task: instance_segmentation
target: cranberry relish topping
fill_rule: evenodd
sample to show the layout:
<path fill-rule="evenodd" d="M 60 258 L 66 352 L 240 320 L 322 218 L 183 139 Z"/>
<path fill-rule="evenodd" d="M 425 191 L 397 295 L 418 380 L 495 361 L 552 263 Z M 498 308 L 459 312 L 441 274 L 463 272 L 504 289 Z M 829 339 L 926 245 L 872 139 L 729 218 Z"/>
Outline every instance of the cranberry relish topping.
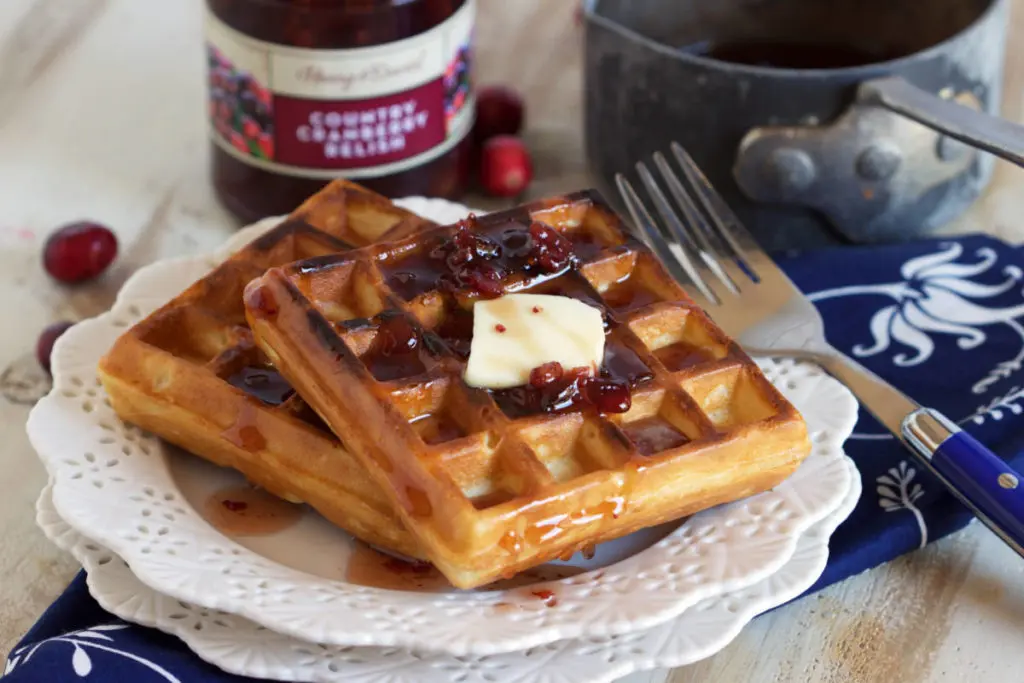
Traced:
<path fill-rule="evenodd" d="M 556 413 L 589 407 L 603 413 L 625 413 L 631 408 L 631 389 L 652 379 L 653 374 L 635 353 L 612 336 L 608 338 L 600 375 L 592 376 L 589 368 L 564 369 L 559 363 L 553 362 L 542 365 L 532 371 L 528 385 L 490 391 L 493 397 L 506 415 L 515 418 L 544 413 Z"/>
<path fill-rule="evenodd" d="M 471 292 L 490 299 L 499 296 L 504 292 L 504 280 L 511 275 L 520 274 L 532 279 L 543 279 L 560 274 L 577 264 L 571 241 L 552 228 L 537 221 L 526 224 L 514 220 L 488 227 L 480 233 L 476 218 L 471 216 L 457 225 L 454 234 L 439 239 L 432 247 L 383 265 L 389 287 L 405 299 L 410 300 L 423 293 L 438 289 L 449 292 Z"/>
<path fill-rule="evenodd" d="M 607 332 L 617 326 L 597 294 L 574 270 L 579 264 L 576 247 L 589 256 L 604 246 L 590 234 L 581 239 L 565 235 L 537 220 L 527 224 L 514 219 L 495 225 L 484 225 L 472 216 L 458 224 L 454 232 L 424 249 L 381 264 L 388 286 L 406 301 L 430 291 L 467 292 L 493 299 L 503 294 L 506 279 L 515 275 L 525 276 L 531 285 L 530 292 L 570 296 L 602 310 Z M 631 408 L 631 388 L 652 379 L 653 373 L 629 348 L 609 337 L 600 375 L 592 377 L 590 368 L 563 368 L 559 363 L 546 363 L 532 372 L 529 385 L 489 391 L 503 411 L 512 418 L 531 415 L 589 408 L 605 413 L 623 413 Z M 472 339 L 472 313 L 450 302 L 447 313 L 434 333 L 463 361 L 468 357 Z M 405 376 L 416 362 L 395 363 L 392 353 L 385 364 L 406 366 L 397 371 Z M 374 375 L 381 374 L 382 368 L 377 368 Z"/>

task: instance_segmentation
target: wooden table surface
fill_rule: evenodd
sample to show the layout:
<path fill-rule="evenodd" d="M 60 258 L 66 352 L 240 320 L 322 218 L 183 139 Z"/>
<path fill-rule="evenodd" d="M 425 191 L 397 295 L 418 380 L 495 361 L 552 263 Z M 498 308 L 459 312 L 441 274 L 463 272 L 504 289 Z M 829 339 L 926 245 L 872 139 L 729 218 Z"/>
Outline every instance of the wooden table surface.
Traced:
<path fill-rule="evenodd" d="M 217 204 L 208 185 L 200 1 L 144 2 L 137 0 L 4 0 L 0 5 L 0 322 L 0 491 L 0 652 L 5 654 L 78 570 L 74 560 L 54 548 L 35 527 L 33 505 L 46 477 L 26 438 L 24 425 L 32 403 L 48 384 L 32 358 L 37 332 L 54 319 L 91 317 L 108 307 L 121 283 L 139 266 L 160 258 L 212 249 L 226 238 L 236 225 Z M 1024 631 L 1024 563 L 976 525 L 959 534 L 756 620 L 726 650 L 704 662 L 672 672 L 655 672 L 629 677 L 630 682 L 766 681 L 891 682 L 1020 680 Z M 582 149 L 580 39 L 571 0 L 482 0 L 478 37 L 478 80 L 510 84 L 524 92 L 529 103 L 527 139 L 535 154 L 538 178 L 529 191 L 535 197 L 589 185 Z M 85 217 L 105 222 L 117 230 L 123 251 L 115 267 L 98 283 L 72 290 L 54 285 L 40 267 L 40 246 L 56 224 Z M 1024 173 L 1001 164 L 989 193 L 949 230 L 985 230 L 1017 242 L 1024 236 Z M 1024 71 L 1024 0 L 1015 0 L 1004 110 L 1005 116 L 1020 121 Z"/>

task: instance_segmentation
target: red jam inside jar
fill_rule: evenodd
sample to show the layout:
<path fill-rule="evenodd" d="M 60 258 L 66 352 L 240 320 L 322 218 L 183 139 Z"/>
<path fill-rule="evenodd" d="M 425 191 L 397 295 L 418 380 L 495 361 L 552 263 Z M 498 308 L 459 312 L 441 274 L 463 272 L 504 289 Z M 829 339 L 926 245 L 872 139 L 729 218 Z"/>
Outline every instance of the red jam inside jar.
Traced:
<path fill-rule="evenodd" d="M 207 0 L 207 52 L 213 183 L 220 201 L 244 222 L 290 212 L 334 178 L 345 177 L 390 197 L 419 195 L 455 198 L 464 193 L 469 179 L 470 134 L 476 109 L 470 77 L 470 50 L 475 0 Z"/>

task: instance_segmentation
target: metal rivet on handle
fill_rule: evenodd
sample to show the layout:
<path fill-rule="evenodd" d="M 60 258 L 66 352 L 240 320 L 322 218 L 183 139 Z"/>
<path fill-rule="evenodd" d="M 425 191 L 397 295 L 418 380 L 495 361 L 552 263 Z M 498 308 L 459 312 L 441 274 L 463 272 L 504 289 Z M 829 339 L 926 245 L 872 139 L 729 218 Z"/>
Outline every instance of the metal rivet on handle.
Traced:
<path fill-rule="evenodd" d="M 879 143 L 870 146 L 860 153 L 856 161 L 856 171 L 861 178 L 872 181 L 880 181 L 890 178 L 898 169 L 902 162 L 902 156 L 898 148 L 890 144 L 884 143 Z"/>
<path fill-rule="evenodd" d="M 800 192 L 808 188 L 814 181 L 817 175 L 817 170 L 813 161 L 807 153 L 799 149 L 783 147 L 772 151 L 770 157 L 769 174 L 770 178 L 777 186 L 780 191 L 791 193 Z"/>
<path fill-rule="evenodd" d="M 998 483 L 1004 489 L 1015 489 L 1019 486 L 1019 481 L 1016 476 L 1007 473 L 999 474 Z"/>

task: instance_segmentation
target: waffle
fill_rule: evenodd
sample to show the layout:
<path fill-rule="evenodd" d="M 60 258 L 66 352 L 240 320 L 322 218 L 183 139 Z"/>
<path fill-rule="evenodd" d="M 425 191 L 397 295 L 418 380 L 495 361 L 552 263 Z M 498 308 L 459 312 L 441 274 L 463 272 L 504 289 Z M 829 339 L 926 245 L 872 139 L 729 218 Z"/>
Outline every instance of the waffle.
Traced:
<path fill-rule="evenodd" d="M 367 541 L 415 557 L 421 556 L 417 543 L 405 530 L 381 491 L 317 416 L 272 367 L 254 344 L 243 313 L 242 294 L 244 286 L 268 268 L 301 259 L 340 252 L 384 238 L 406 236 L 433 224 L 391 204 L 388 200 L 352 183 L 337 181 L 307 202 L 280 225 L 258 238 L 164 306 L 128 330 L 101 361 L 98 371 L 114 408 L 122 418 L 212 462 L 239 470 L 252 482 L 292 502 L 307 502 L 335 524 Z"/>
<path fill-rule="evenodd" d="M 630 237 L 616 216 L 595 193 L 582 192 L 431 230 L 403 240 L 270 269 L 245 289 L 246 313 L 258 345 L 336 433 L 384 491 L 429 558 L 456 587 L 472 588 L 625 534 L 768 489 L 787 477 L 810 451 L 804 420 L 764 377 L 756 366 L 686 295 L 645 247 Z M 502 292 L 559 294 L 578 298 L 604 310 L 606 351 L 601 373 L 608 386 L 627 391 L 628 412 L 610 412 L 580 400 L 571 387 L 542 390 L 523 387 L 494 391 L 469 387 L 461 379 L 469 349 L 473 301 Z M 464 258 L 449 259 L 455 244 L 482 244 L 474 271 L 459 267 Z M 466 234 L 487 236 L 493 241 L 467 242 Z M 543 236 L 554 251 L 534 251 Z M 537 239 L 523 237 L 537 228 Z"/>

